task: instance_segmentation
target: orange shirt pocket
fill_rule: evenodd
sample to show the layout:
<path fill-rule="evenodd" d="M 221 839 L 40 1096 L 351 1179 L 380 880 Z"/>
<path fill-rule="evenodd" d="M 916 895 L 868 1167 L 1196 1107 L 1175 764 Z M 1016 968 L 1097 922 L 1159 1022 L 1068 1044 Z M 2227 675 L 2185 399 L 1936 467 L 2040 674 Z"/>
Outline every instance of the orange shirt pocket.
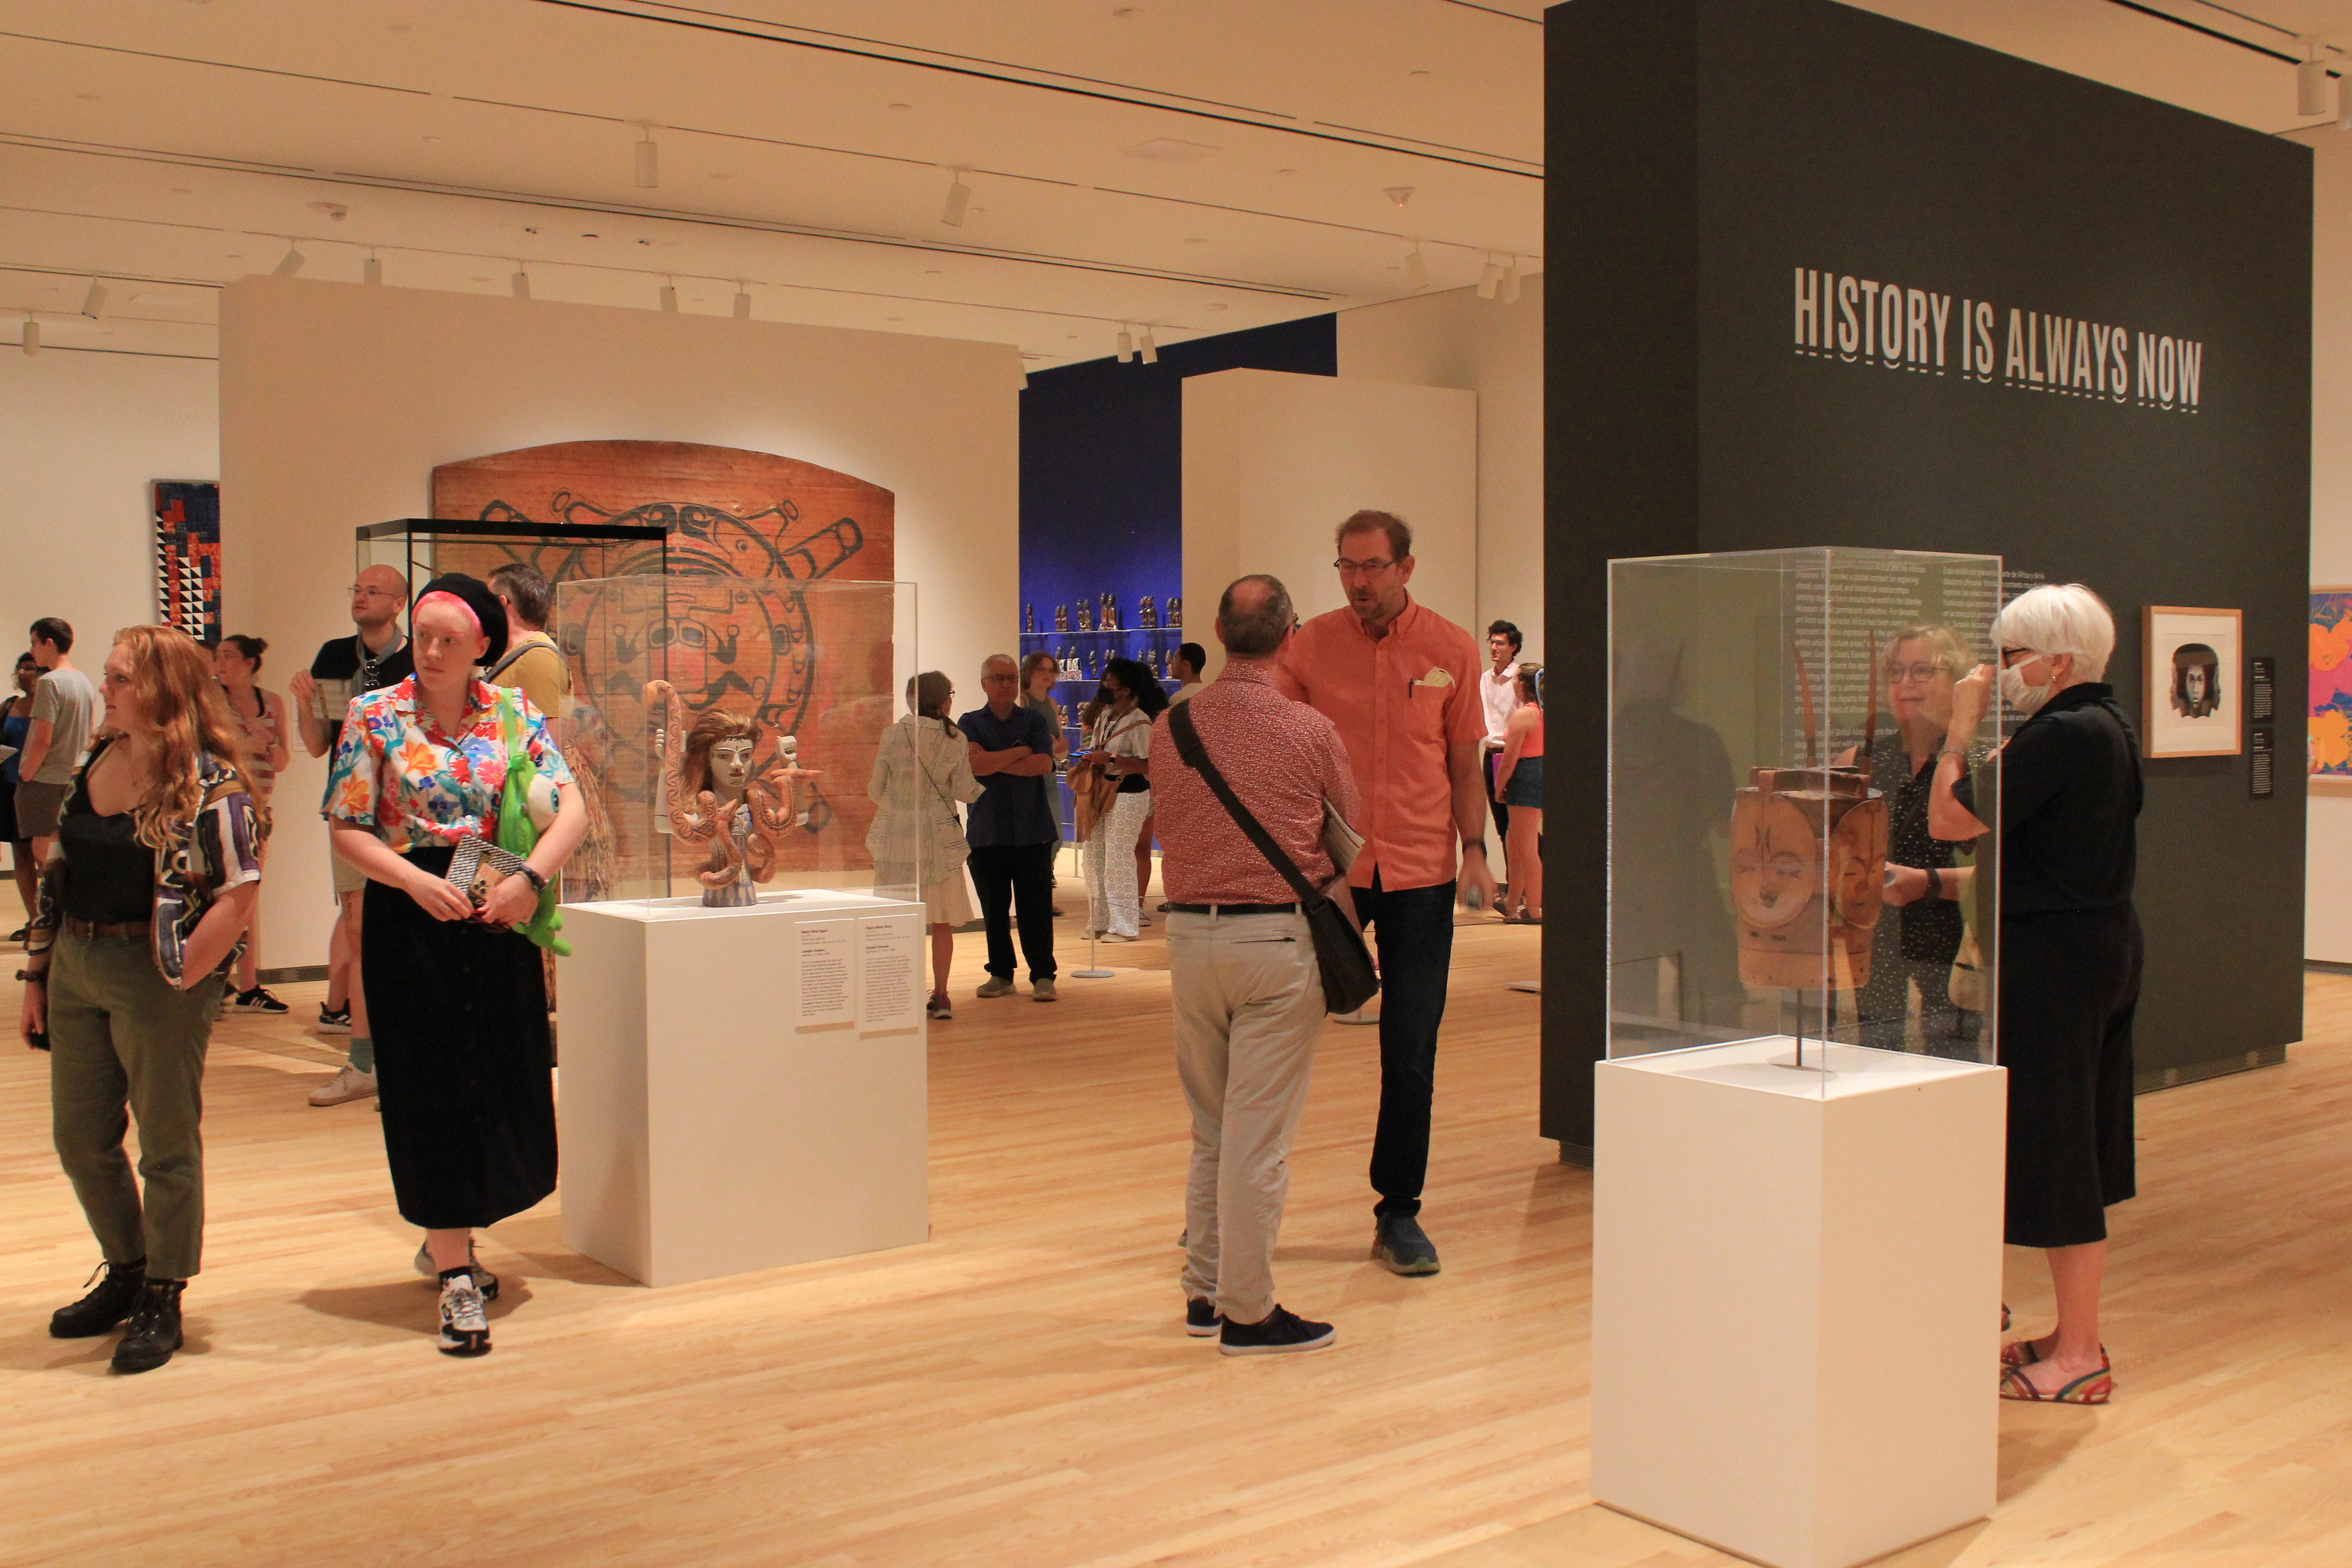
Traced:
<path fill-rule="evenodd" d="M 1444 732 L 1444 703 L 1454 688 L 1416 684 L 1412 687 L 1406 722 L 1408 736 L 1416 741 L 1443 741 Z"/>

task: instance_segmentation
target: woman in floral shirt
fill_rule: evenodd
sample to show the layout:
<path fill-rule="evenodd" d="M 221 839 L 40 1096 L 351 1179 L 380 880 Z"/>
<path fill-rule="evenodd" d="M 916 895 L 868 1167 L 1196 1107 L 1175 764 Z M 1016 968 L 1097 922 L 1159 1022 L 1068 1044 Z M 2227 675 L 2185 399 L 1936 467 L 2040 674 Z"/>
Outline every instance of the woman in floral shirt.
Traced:
<path fill-rule="evenodd" d="M 547 995 L 539 951 L 512 927 L 527 922 L 587 826 L 584 802 L 541 715 L 518 693 L 495 690 L 475 678 L 473 667 L 498 659 L 509 636 L 504 607 L 478 580 L 451 573 L 430 583 L 411 611 L 415 675 L 353 701 L 335 753 L 324 804 L 337 855 L 367 876 L 361 968 L 373 1034 L 387 1154 L 400 1214 L 426 1231 L 425 1249 L 442 1284 L 440 1350 L 472 1356 L 490 1349 L 484 1304 L 498 1286 L 474 1261 L 471 1232 L 533 1206 L 555 1189 L 557 1157 Z M 480 905 L 445 876 L 464 840 L 492 839 L 509 765 L 500 700 L 519 707 L 526 752 L 555 798 L 534 806 L 544 828 L 523 868 L 496 880 Z"/>

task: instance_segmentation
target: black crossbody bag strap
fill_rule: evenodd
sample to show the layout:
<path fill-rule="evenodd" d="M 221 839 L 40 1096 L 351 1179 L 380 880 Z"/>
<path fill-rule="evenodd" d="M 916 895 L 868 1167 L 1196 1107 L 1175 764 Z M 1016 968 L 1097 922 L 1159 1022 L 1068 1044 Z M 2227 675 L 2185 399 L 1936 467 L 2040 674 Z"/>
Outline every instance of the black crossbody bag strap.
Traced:
<path fill-rule="evenodd" d="M 1181 761 L 1200 773 L 1231 818 L 1294 890 L 1305 910 L 1328 900 L 1309 884 L 1297 866 L 1238 798 L 1208 755 L 1185 705 L 1178 704 L 1169 709 L 1170 725 Z"/>

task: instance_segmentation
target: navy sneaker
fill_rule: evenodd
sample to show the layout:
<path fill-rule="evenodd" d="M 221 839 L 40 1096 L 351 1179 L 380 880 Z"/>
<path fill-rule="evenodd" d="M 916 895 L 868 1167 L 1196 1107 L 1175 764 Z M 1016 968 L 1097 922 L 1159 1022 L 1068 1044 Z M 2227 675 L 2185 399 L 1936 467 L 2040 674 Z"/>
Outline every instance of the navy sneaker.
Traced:
<path fill-rule="evenodd" d="M 1265 1320 L 1255 1324 L 1240 1324 L 1228 1320 L 1223 1322 L 1220 1349 L 1223 1355 L 1248 1355 L 1306 1352 L 1328 1349 L 1337 1340 L 1334 1325 L 1302 1319 L 1277 1305 Z"/>
<path fill-rule="evenodd" d="M 1433 1276 L 1440 1272 L 1441 1266 L 1436 1249 L 1414 1217 L 1388 1215 L 1378 1219 L 1372 1257 L 1394 1273 L 1411 1277 Z"/>
<path fill-rule="evenodd" d="M 1213 1301 L 1207 1299 L 1188 1299 L 1185 1327 L 1187 1334 L 1195 1337 L 1205 1337 L 1218 1333 L 1223 1321 Z"/>

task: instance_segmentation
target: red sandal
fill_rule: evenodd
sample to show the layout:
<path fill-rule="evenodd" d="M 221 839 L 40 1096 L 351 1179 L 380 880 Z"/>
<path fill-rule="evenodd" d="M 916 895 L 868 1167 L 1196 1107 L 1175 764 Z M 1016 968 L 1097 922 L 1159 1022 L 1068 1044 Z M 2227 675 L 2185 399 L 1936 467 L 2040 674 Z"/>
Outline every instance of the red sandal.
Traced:
<path fill-rule="evenodd" d="M 2103 1406 L 2110 1402 L 2114 1390 L 2111 1364 L 2104 1353 L 2100 1368 L 2067 1383 L 2054 1392 L 2043 1393 L 2032 1384 L 2021 1365 L 2005 1366 L 2000 1379 L 2000 1396 L 2002 1400 Z"/>

